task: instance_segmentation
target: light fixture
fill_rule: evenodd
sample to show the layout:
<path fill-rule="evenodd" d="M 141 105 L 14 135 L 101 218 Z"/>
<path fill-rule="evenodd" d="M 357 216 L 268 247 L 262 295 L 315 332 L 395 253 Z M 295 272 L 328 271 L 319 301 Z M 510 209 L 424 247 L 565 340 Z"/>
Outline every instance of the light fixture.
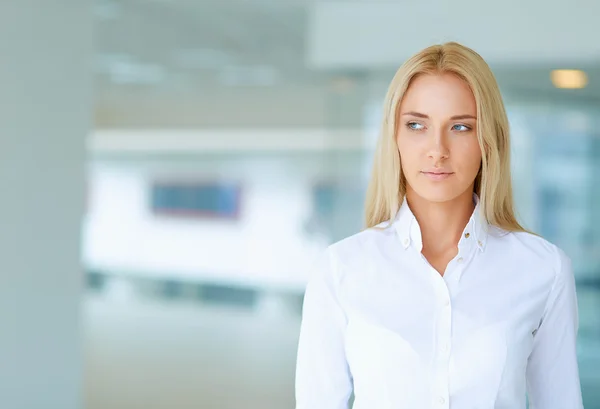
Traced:
<path fill-rule="evenodd" d="M 181 49 L 175 50 L 173 57 L 176 63 L 181 67 L 187 69 L 220 69 L 227 65 L 231 65 L 234 64 L 234 56 L 223 50 L 206 48 L 190 49 Z"/>
<path fill-rule="evenodd" d="M 218 76 L 221 83 L 227 86 L 272 86 L 280 82 L 281 75 L 275 66 L 261 65 L 228 65 L 218 72 Z"/>
<path fill-rule="evenodd" d="M 550 75 L 551 80 L 554 86 L 558 88 L 573 89 L 580 89 L 585 87 L 588 82 L 588 78 L 585 72 L 580 70 L 566 69 L 561 69 L 557 70 L 553 70 Z"/>
<path fill-rule="evenodd" d="M 133 55 L 129 54 L 107 53 L 100 53 L 95 56 L 95 69 L 97 73 L 107 76 L 112 83 L 120 84 L 156 85 L 164 81 L 168 73 L 165 67 L 161 65 L 153 63 L 140 61 Z"/>

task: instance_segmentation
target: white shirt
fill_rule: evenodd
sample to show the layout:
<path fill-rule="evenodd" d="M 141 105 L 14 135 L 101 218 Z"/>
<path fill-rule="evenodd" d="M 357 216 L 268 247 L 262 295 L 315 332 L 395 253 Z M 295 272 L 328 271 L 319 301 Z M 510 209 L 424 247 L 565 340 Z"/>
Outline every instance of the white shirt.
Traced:
<path fill-rule="evenodd" d="M 405 199 L 396 218 L 381 229 L 369 229 L 329 246 L 317 264 L 306 289 L 296 367 L 296 409 L 346 409 L 354 392 L 354 409 L 525 409 L 527 392 L 531 409 L 578 409 L 583 408 L 576 353 L 578 318 L 574 278 L 569 258 L 559 248 L 539 237 L 526 233 L 509 233 L 480 222 L 478 205 L 463 233 L 456 257 L 450 261 L 442 277 L 423 257 L 420 228 Z"/>

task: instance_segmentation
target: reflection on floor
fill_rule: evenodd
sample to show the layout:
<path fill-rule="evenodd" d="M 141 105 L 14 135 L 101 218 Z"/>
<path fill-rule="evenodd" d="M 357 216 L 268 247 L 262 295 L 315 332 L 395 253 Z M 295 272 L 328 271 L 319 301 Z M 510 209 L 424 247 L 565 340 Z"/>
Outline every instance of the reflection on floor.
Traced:
<path fill-rule="evenodd" d="M 109 299 L 102 295 L 95 294 L 88 297 L 86 304 L 86 409 L 280 409 L 294 407 L 293 390 L 295 355 L 300 317 L 296 314 L 281 314 L 231 307 L 204 306 L 190 301 L 124 298 L 119 300 Z"/>

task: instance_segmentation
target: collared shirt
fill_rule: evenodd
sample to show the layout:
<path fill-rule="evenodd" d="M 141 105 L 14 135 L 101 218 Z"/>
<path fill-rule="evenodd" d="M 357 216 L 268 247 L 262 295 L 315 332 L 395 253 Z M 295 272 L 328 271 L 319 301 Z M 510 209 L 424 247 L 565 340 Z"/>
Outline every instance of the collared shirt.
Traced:
<path fill-rule="evenodd" d="M 560 248 L 537 236 L 522 232 L 507 232 L 480 221 L 478 204 L 461 237 L 456 257 L 449 262 L 443 277 L 423 257 L 420 227 L 405 200 L 393 221 L 362 232 L 329 246 L 317 263 L 306 288 L 297 358 L 296 379 L 296 409 L 343 409 L 354 394 L 354 409 L 525 409 L 528 394 L 531 409 L 578 409 L 583 408 L 576 352 L 578 317 L 574 277 L 570 260 Z"/>

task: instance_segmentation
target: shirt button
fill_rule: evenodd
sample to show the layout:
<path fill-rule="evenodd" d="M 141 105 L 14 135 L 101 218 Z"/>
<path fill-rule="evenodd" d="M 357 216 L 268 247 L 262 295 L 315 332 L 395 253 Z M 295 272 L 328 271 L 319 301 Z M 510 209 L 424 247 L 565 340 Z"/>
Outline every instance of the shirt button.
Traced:
<path fill-rule="evenodd" d="M 450 306 L 450 300 L 445 300 L 444 302 L 444 306 L 446 307 Z"/>
<path fill-rule="evenodd" d="M 442 405 L 445 403 L 445 398 L 440 396 L 438 399 L 438 403 Z"/>
<path fill-rule="evenodd" d="M 470 233 L 466 232 L 468 233 L 465 233 L 465 238 L 469 238 L 470 237 Z"/>
<path fill-rule="evenodd" d="M 405 239 L 403 243 L 404 243 L 405 246 L 408 246 L 409 242 L 409 239 Z"/>
<path fill-rule="evenodd" d="M 462 263 L 464 259 L 461 257 L 460 257 L 457 259 L 458 263 Z"/>
<path fill-rule="evenodd" d="M 482 241 L 478 241 L 478 244 L 481 248 L 483 245 Z"/>

